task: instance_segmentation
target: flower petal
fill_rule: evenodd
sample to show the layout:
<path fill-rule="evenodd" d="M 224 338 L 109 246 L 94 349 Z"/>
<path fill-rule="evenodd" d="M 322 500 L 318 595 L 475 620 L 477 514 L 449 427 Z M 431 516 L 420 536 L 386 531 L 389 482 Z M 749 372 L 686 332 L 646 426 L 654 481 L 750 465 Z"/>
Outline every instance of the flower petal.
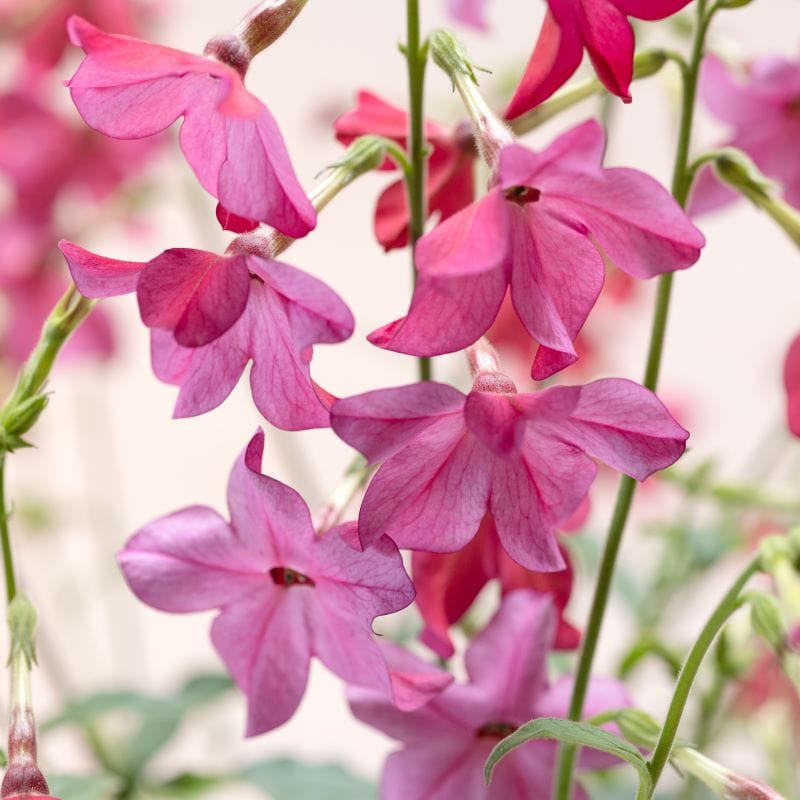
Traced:
<path fill-rule="evenodd" d="M 443 417 L 460 413 L 464 404 L 464 395 L 448 385 L 434 382 L 424 382 L 396 388 L 378 390 L 343 399 L 335 403 L 331 411 L 331 424 L 337 435 L 364 455 L 371 462 L 382 461 L 395 453 Z"/>
<path fill-rule="evenodd" d="M 264 580 L 263 565 L 238 537 L 219 514 L 207 507 L 193 506 L 151 522 L 131 538 L 118 556 L 118 561 L 129 585 L 139 599 L 151 606 L 168 612 L 187 612 L 211 609 L 233 601 L 262 584 Z"/>
<path fill-rule="evenodd" d="M 72 278 L 81 294 L 92 299 L 122 295 L 135 291 L 141 273 L 148 264 L 139 262 L 129 262 L 106 258 L 95 254 L 66 240 L 61 240 L 58 245 L 66 260 Z"/>
<path fill-rule="evenodd" d="M 792 341 L 786 357 L 784 368 L 784 383 L 787 394 L 787 420 L 790 431 L 796 436 L 800 437 L 800 335 Z"/>

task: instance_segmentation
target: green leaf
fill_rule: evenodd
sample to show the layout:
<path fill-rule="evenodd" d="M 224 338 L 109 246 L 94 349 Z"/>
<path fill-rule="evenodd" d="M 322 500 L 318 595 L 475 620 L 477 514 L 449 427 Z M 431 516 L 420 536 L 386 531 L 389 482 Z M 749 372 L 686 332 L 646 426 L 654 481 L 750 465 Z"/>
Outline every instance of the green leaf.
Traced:
<path fill-rule="evenodd" d="M 105 776 L 48 776 L 48 781 L 51 793 L 63 800 L 110 800 L 116 796 L 119 789 L 118 783 L 112 778 Z"/>
<path fill-rule="evenodd" d="M 502 740 L 495 746 L 488 759 L 484 771 L 486 782 L 489 783 L 493 771 L 498 762 L 513 749 L 529 741 L 543 739 L 553 739 L 573 745 L 590 747 L 613 755 L 634 766 L 639 774 L 639 789 L 637 795 L 637 800 L 650 798 L 652 790 L 652 783 L 646 762 L 638 749 L 623 739 L 593 725 L 559 718 L 544 717 L 530 721 Z"/>
<path fill-rule="evenodd" d="M 241 772 L 240 777 L 266 792 L 275 800 L 378 800 L 377 788 L 363 779 L 352 774 L 339 765 L 333 764 L 312 765 L 285 758 L 251 765 Z"/>

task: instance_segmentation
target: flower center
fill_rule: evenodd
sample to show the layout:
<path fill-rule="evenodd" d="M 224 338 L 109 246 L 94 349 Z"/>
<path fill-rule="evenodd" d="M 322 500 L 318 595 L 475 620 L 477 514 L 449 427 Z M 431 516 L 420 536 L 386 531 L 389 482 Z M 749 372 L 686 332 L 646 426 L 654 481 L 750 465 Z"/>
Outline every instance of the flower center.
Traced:
<path fill-rule="evenodd" d="M 789 116 L 796 117 L 800 117 L 800 97 L 796 97 L 791 101 L 788 104 L 786 108 Z"/>
<path fill-rule="evenodd" d="M 273 581 L 276 585 L 288 587 L 299 585 L 315 586 L 315 581 L 311 578 L 288 567 L 275 567 L 270 570 L 270 575 Z"/>
<path fill-rule="evenodd" d="M 506 199 L 521 206 L 536 202 L 541 198 L 541 192 L 538 188 L 520 185 L 511 187 L 504 192 Z"/>
<path fill-rule="evenodd" d="M 506 722 L 491 722 L 484 725 L 477 731 L 476 736 L 479 738 L 490 738 L 503 739 L 512 734 L 517 730 L 517 726 Z"/>

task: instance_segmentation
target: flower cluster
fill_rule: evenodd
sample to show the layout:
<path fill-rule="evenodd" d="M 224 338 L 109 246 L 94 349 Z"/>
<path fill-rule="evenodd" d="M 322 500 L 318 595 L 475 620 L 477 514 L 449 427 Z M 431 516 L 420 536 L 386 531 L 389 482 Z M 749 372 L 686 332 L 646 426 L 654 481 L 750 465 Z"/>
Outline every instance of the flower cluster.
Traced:
<path fill-rule="evenodd" d="M 333 128 L 347 152 L 314 190 L 301 187 L 277 122 L 245 83 L 251 61 L 288 30 L 307 0 L 268 0 L 252 10 L 232 32 L 216 36 L 196 55 L 142 40 L 128 2 L 119 2 L 117 30 L 87 1 L 63 22 L 82 59 L 66 86 L 91 134 L 81 134 L 26 93 L 0 97 L 0 137 L 29 139 L 29 158 L 0 159 L 14 186 L 18 204 L 0 226 L 15 254 L 0 272 L 10 291 L 49 264 L 56 240 L 80 295 L 94 300 L 133 293 L 151 340 L 152 370 L 158 379 L 178 387 L 175 417 L 207 414 L 226 400 L 248 367 L 253 403 L 267 422 L 286 431 L 327 428 L 366 459 L 354 487 L 317 523 L 298 492 L 261 471 L 269 436 L 259 429 L 234 464 L 227 485 L 228 518 L 202 504 L 151 520 L 129 539 L 117 559 L 130 590 L 145 604 L 167 613 L 215 612 L 210 641 L 247 702 L 246 735 L 262 734 L 290 721 L 304 696 L 312 657 L 343 681 L 354 716 L 402 743 L 384 765 L 383 800 L 514 800 L 548 796 L 554 779 L 556 743 L 540 740 L 515 750 L 498 765 L 489 789 L 482 770 L 490 751 L 533 717 L 566 717 L 574 690 L 588 697 L 582 716 L 608 715 L 631 703 L 618 681 L 547 674 L 550 652 L 578 648 L 582 635 L 567 610 L 575 577 L 567 535 L 584 525 L 599 463 L 626 476 L 625 487 L 677 462 L 690 436 L 653 391 L 656 381 L 606 377 L 572 386 L 560 374 L 591 350 L 582 333 L 607 279 L 632 284 L 692 267 L 706 242 L 677 197 L 640 169 L 604 166 L 605 130 L 595 119 L 576 124 L 539 150 L 520 143 L 507 123 L 550 97 L 576 71 L 586 49 L 603 88 L 629 102 L 635 37 L 628 17 L 658 21 L 680 11 L 689 0 L 551 0 L 533 54 L 503 118 L 488 108 L 462 47 L 446 31 L 430 36 L 431 55 L 456 86 L 471 119 L 451 127 L 423 119 L 419 106 L 408 113 L 365 89 Z M 411 248 L 416 278 L 407 313 L 367 336 L 377 347 L 421 358 L 420 382 L 337 398 L 317 384 L 310 370 L 316 344 L 338 344 L 352 336 L 356 321 L 344 300 L 318 278 L 279 259 L 295 240 L 311 234 L 324 207 L 359 174 L 374 169 L 402 174 L 377 199 L 374 234 L 385 250 Z M 145 160 L 162 133 L 180 120 L 178 145 L 202 188 L 217 201 L 216 222 L 232 236 L 223 253 L 175 246 L 144 262 L 107 258 L 54 233 L 54 200 L 66 185 L 103 199 Z M 741 90 L 712 58 L 705 69 L 720 116 L 745 129 L 754 114 L 772 113 L 769 142 L 734 138 L 768 174 L 785 178 L 786 199 L 793 203 L 800 174 L 784 166 L 797 120 L 797 71 L 786 64 L 754 69 L 753 85 Z M 424 624 L 418 638 L 440 661 L 376 635 L 375 622 L 415 603 Z M 426 358 L 464 350 L 470 386 L 429 379 Z M 800 351 L 795 341 L 786 368 L 790 426 L 800 435 Z M 460 21 L 485 29 L 486 0 L 449 0 L 449 10 Z M 486 584 L 497 582 L 501 596 L 488 623 L 471 614 Z M 604 769 L 618 760 L 589 749 L 577 758 L 582 770 Z M 49 63 L 65 42 L 26 49 L 28 62 Z M 467 680 L 456 681 L 449 659 L 462 658 Z M 451 629 L 459 624 L 474 635 L 465 648 Z M 135 157 L 119 168 L 115 148 L 127 146 Z M 486 185 L 475 177 L 478 159 L 486 161 Z M 358 494 L 360 503 L 352 521 L 344 517 Z"/>

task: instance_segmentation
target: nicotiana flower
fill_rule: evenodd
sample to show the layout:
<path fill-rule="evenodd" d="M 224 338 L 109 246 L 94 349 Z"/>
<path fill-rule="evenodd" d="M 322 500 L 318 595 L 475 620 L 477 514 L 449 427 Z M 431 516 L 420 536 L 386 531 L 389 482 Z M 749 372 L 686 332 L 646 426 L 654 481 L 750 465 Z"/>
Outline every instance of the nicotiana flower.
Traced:
<path fill-rule="evenodd" d="M 701 92 L 707 106 L 713 114 L 732 128 L 732 136 L 724 144 L 744 150 L 766 176 L 781 184 L 784 199 L 793 206 L 800 207 L 800 62 L 772 56 L 755 61 L 745 75 L 738 76 L 716 56 L 708 55 L 704 61 L 701 74 Z M 692 194 L 690 210 L 695 214 L 717 209 L 738 198 L 739 194 L 717 179 L 711 167 L 705 167 L 700 174 Z"/>
<path fill-rule="evenodd" d="M 420 675 L 423 689 L 418 690 L 412 673 L 390 672 L 372 631 L 373 618 L 400 610 L 412 601 L 414 592 L 395 545 L 385 536 L 361 553 L 351 546 L 355 523 L 346 523 L 321 535 L 315 535 L 307 505 L 293 489 L 260 473 L 264 436 L 259 431 L 236 462 L 228 484 L 230 523 L 209 507 L 193 506 L 153 521 L 132 537 L 117 557 L 128 584 L 140 600 L 160 610 L 177 613 L 220 609 L 211 629 L 211 639 L 238 686 L 248 697 L 247 735 L 259 734 L 288 721 L 301 701 L 307 681 L 310 657 L 317 656 L 329 669 L 350 684 L 372 688 L 406 708 L 414 708 L 449 682 L 449 676 Z"/>
<path fill-rule="evenodd" d="M 87 297 L 100 298 L 136 292 L 143 323 L 152 329 L 152 367 L 158 379 L 181 387 L 174 413 L 176 417 L 194 416 L 215 408 L 231 393 L 251 358 L 250 384 L 255 404 L 264 417 L 277 426 L 289 430 L 328 426 L 330 397 L 311 380 L 309 369 L 313 344 L 342 342 L 352 334 L 354 322 L 348 307 L 326 284 L 298 269 L 270 258 L 264 251 L 264 240 L 259 237 L 240 237 L 224 256 L 196 249 L 169 249 L 146 264 L 103 258 L 64 240 L 60 245 L 79 291 Z"/>
<path fill-rule="evenodd" d="M 384 461 L 366 491 L 359 517 L 359 538 L 365 547 L 386 534 L 401 547 L 432 552 L 453 552 L 462 549 L 476 534 L 486 512 L 491 512 L 502 547 L 518 564 L 535 571 L 559 571 L 566 567 L 553 532 L 580 507 L 597 473 L 594 457 L 640 480 L 676 461 L 683 452 L 687 435 L 655 395 L 635 383 L 619 379 L 600 380 L 584 386 L 560 386 L 533 393 L 517 393 L 514 384 L 503 374 L 481 373 L 467 396 L 447 385 L 431 382 L 375 391 L 337 401 L 332 407 L 331 422 L 336 433 L 373 462 Z"/>
<path fill-rule="evenodd" d="M 477 154 L 471 132 L 461 126 L 449 130 L 434 121 L 425 121 L 425 136 L 432 148 L 427 165 L 427 210 L 430 215 L 437 214 L 442 221 L 471 203 L 474 197 L 474 162 Z M 357 137 L 366 134 L 380 135 L 406 146 L 409 124 L 407 112 L 390 104 L 371 92 L 362 91 L 358 93 L 356 109 L 340 116 L 335 123 L 337 138 L 344 144 L 349 144 Z M 398 180 L 390 185 L 380 196 L 375 210 L 375 235 L 386 250 L 405 247 L 409 240 L 409 212 L 404 181 Z M 386 166 L 393 167 L 393 162 L 388 161 Z"/>
<path fill-rule="evenodd" d="M 482 521 L 476 536 L 463 549 L 451 554 L 430 553 L 417 551 L 412 554 L 412 575 L 417 594 L 416 603 L 425 624 L 419 639 L 442 658 L 450 658 L 455 652 L 448 630 L 467 612 L 484 586 L 493 579 L 498 579 L 503 594 L 520 589 L 530 589 L 549 595 L 560 616 L 554 646 L 558 649 L 571 649 L 577 647 L 581 635 L 562 615 L 570 598 L 573 584 L 573 571 L 567 550 L 560 548 L 567 568 L 557 572 L 533 572 L 522 567 L 510 558 L 501 545 L 493 519 L 488 513 Z M 572 522 L 576 527 L 581 525 L 589 504 L 584 504 Z"/>
<path fill-rule="evenodd" d="M 298 182 L 277 124 L 266 107 L 244 88 L 243 77 L 250 56 L 242 42 L 242 52 L 228 54 L 232 66 L 210 56 L 198 56 L 126 36 L 106 34 L 80 17 L 72 17 L 68 23 L 72 41 L 86 51 L 86 57 L 68 84 L 73 101 L 87 124 L 108 136 L 125 139 L 147 137 L 163 130 L 183 116 L 179 144 L 203 187 L 221 202 L 220 219 L 226 219 L 232 214 L 239 227 L 255 227 L 260 220 L 295 238 L 303 236 L 315 225 L 315 211 Z"/>
<path fill-rule="evenodd" d="M 787 420 L 790 431 L 796 436 L 800 437 L 800 334 L 792 342 L 786 357 L 784 369 L 784 383 L 787 394 Z"/>
<path fill-rule="evenodd" d="M 494 322 L 508 287 L 517 313 L 531 336 L 541 344 L 532 367 L 532 376 L 540 381 L 577 360 L 573 343 L 602 289 L 605 259 L 638 279 L 692 266 L 706 241 L 675 201 L 657 181 L 634 169 L 601 167 L 605 134 L 593 120 L 572 129 L 539 154 L 515 143 L 502 148 L 488 194 L 441 224 L 418 242 L 416 262 L 420 275 L 407 316 L 371 333 L 370 341 L 382 347 L 414 355 L 435 355 L 459 350 L 475 342 Z"/>
<path fill-rule="evenodd" d="M 568 676 L 550 685 L 547 673 L 547 656 L 553 643 L 556 616 L 549 598 L 527 590 L 518 590 L 506 596 L 492 621 L 471 643 L 465 656 L 468 684 L 453 684 L 419 710 L 404 713 L 391 706 L 381 695 L 369 690 L 354 688 L 347 690 L 354 716 L 403 743 L 403 748 L 388 756 L 381 780 L 381 800 L 526 800 L 549 797 L 556 760 L 556 743 L 552 741 L 533 741 L 515 749 L 498 764 L 488 788 L 484 783 L 483 768 L 490 751 L 501 740 L 534 717 L 566 715 L 573 680 Z M 586 710 L 587 716 L 630 705 L 623 685 L 613 680 L 594 678 L 590 686 Z M 615 760 L 595 751 L 583 750 L 580 767 L 597 769 L 611 766 Z M 580 788 L 576 797 L 586 798 Z"/>
<path fill-rule="evenodd" d="M 649 20 L 659 20 L 674 14 L 688 4 L 691 0 L 547 0 L 548 10 L 532 55 L 506 113 L 507 118 L 517 117 L 547 99 L 571 77 L 582 61 L 584 47 L 588 53 L 598 77 L 609 91 L 627 101 L 631 100 L 629 89 L 632 78 L 635 42 L 634 33 L 627 17 Z"/>

